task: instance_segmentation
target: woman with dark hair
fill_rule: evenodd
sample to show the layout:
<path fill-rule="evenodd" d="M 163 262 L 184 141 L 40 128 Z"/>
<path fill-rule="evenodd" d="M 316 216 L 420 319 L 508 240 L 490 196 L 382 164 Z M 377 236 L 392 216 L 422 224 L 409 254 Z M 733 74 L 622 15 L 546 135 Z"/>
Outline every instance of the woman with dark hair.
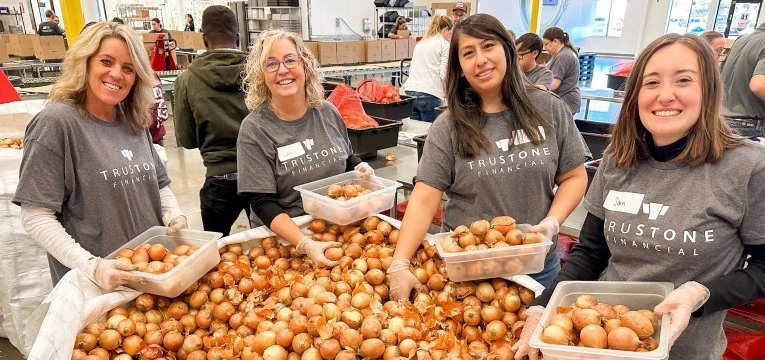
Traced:
<path fill-rule="evenodd" d="M 579 112 L 581 104 L 581 94 L 579 86 L 580 69 L 578 53 L 570 41 L 570 36 L 560 28 L 556 27 L 551 27 L 546 30 L 542 36 L 544 47 L 552 57 L 546 68 L 553 72 L 554 78 L 550 90 L 560 97 L 569 107 L 573 115 Z"/>
<path fill-rule="evenodd" d="M 149 33 L 162 33 L 166 35 L 169 40 L 173 40 L 172 34 L 166 29 L 162 26 L 160 19 L 156 18 L 152 18 L 151 21 L 152 30 L 149 31 Z"/>
<path fill-rule="evenodd" d="M 533 33 L 527 33 L 520 36 L 515 42 L 516 48 L 518 52 L 518 61 L 521 69 L 531 84 L 543 90 L 550 90 L 553 82 L 553 75 L 550 70 L 537 64 L 536 60 L 543 50 L 543 43 L 540 37 Z"/>
<path fill-rule="evenodd" d="M 538 349 L 528 349 L 528 342 L 558 282 L 567 280 L 638 281 L 672 282 L 675 287 L 653 310 L 658 316 L 669 313 L 670 360 L 720 359 L 727 347 L 723 324 L 727 309 L 765 297 L 765 181 L 765 147 L 733 134 L 721 114 L 723 91 L 714 53 L 704 41 L 692 34 L 667 34 L 652 42 L 638 57 L 626 85 L 626 95 L 608 147 L 584 201 L 588 213 L 581 230 L 580 243 L 574 248 L 555 281 L 527 310 L 527 318 L 520 340 L 514 348 L 515 358 L 520 359 L 528 353 L 531 359 L 538 359 Z"/>
<path fill-rule="evenodd" d="M 407 21 L 405 17 L 401 16 L 399 16 L 396 20 L 395 25 L 390 31 L 387 36 L 392 39 L 402 39 L 407 38 L 410 36 L 404 37 L 403 35 L 399 35 L 398 33 L 399 31 L 408 30 L 407 25 Z"/>
<path fill-rule="evenodd" d="M 707 42 L 711 46 L 717 57 L 718 65 L 719 66 L 725 58 L 725 38 L 723 34 L 716 31 L 707 31 L 699 35 L 699 36 Z"/>
<path fill-rule="evenodd" d="M 583 163 L 591 157 L 565 104 L 555 96 L 530 85 L 520 73 L 515 45 L 501 22 L 488 14 L 475 14 L 461 21 L 455 28 L 451 42 L 446 82 L 448 110 L 435 121 L 428 134 L 409 206 L 403 221 L 392 263 L 388 270 L 391 278 L 390 296 L 394 300 L 408 299 L 411 291 L 419 283 L 409 268 L 409 262 L 425 235 L 445 192 L 449 199 L 444 208 L 442 231 L 450 231 L 460 225 L 469 225 L 474 221 L 509 214 L 519 223 L 536 224 L 530 231 L 541 234 L 553 241 L 542 272 L 530 275 L 545 286 L 551 283 L 560 266 L 555 244 L 559 227 L 580 202 L 586 190 L 587 178 Z"/>
<path fill-rule="evenodd" d="M 194 20 L 192 15 L 187 13 L 186 15 L 185 13 L 185 26 L 184 31 L 191 31 L 191 32 L 195 31 L 195 27 Z"/>

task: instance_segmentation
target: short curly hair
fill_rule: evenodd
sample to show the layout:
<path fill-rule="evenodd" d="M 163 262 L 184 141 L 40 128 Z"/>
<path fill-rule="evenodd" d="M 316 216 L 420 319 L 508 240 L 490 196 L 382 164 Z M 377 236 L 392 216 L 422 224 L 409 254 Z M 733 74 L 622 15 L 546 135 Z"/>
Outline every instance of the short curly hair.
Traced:
<path fill-rule="evenodd" d="M 264 59 L 266 59 L 276 41 L 280 39 L 287 39 L 295 44 L 305 72 L 305 95 L 309 106 L 320 109 L 324 96 L 322 84 L 323 76 L 319 69 L 318 61 L 299 36 L 295 33 L 282 30 L 270 30 L 261 34 L 253 45 L 247 60 L 244 83 L 246 91 L 246 106 L 252 110 L 265 103 L 271 103 L 271 94 L 265 82 L 265 75 L 263 65 Z"/>

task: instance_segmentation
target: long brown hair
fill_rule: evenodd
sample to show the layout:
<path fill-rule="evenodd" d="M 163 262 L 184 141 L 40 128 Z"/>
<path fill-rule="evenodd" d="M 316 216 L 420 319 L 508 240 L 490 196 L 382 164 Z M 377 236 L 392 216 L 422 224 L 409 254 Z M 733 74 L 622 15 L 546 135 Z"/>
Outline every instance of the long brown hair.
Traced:
<path fill-rule="evenodd" d="M 569 34 L 558 27 L 549 27 L 543 34 L 542 38 L 546 39 L 550 41 L 557 39 L 565 46 L 571 49 L 574 53 L 578 55 L 578 52 L 571 42 Z"/>
<path fill-rule="evenodd" d="M 542 126 L 548 134 L 553 130 L 552 125 L 532 103 L 528 95 L 530 91 L 542 91 L 524 82 L 524 75 L 520 72 L 515 45 L 502 23 L 489 14 L 476 14 L 466 18 L 457 24 L 450 46 L 446 86 L 448 108 L 457 134 L 457 153 L 464 157 L 472 157 L 489 150 L 489 142 L 481 131 L 486 122 L 486 115 L 481 106 L 481 98 L 472 88 L 462 73 L 459 57 L 459 36 L 463 34 L 482 39 L 498 40 L 504 50 L 507 66 L 500 90 L 501 99 L 515 121 L 507 123 L 510 136 L 518 129 L 523 130 L 533 144 L 538 144 L 545 141 L 538 127 Z"/>
<path fill-rule="evenodd" d="M 613 128 L 612 140 L 604 154 L 614 159 L 616 166 L 624 168 L 630 168 L 651 157 L 645 138 L 647 130 L 640 121 L 638 99 L 642 84 L 642 80 L 647 63 L 656 52 L 669 45 L 680 44 L 689 48 L 697 54 L 700 72 L 701 94 L 701 113 L 699 118 L 689 131 L 687 144 L 682 152 L 671 161 L 696 166 L 717 161 L 721 158 L 726 150 L 742 144 L 743 138 L 733 133 L 720 113 L 722 107 L 723 87 L 715 56 L 710 47 L 701 38 L 691 34 L 667 34 L 655 40 L 644 49 L 636 60 L 632 72 L 627 81 L 625 98 L 616 123 Z"/>

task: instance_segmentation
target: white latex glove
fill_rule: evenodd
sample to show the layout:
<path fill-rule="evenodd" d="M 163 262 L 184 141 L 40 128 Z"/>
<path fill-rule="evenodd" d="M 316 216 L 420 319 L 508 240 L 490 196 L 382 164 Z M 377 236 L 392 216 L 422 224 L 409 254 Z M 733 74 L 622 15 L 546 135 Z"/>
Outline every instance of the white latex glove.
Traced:
<path fill-rule="evenodd" d="M 669 344 L 670 348 L 676 340 L 687 326 L 689 322 L 691 314 L 700 308 L 709 298 L 710 294 L 708 289 L 704 286 L 694 281 L 690 281 L 685 283 L 667 295 L 663 301 L 653 309 L 657 317 L 669 312 L 670 316 L 670 340 Z"/>
<path fill-rule="evenodd" d="M 362 162 L 355 167 L 354 170 L 361 172 L 362 177 L 366 180 L 367 180 L 372 176 L 375 174 L 373 168 L 366 162 Z"/>
<path fill-rule="evenodd" d="M 532 336 L 538 325 L 545 308 L 537 305 L 527 308 L 526 313 L 527 318 L 523 327 L 519 341 L 514 345 L 512 346 L 511 350 L 513 351 L 515 360 L 522 360 L 527 354 L 530 360 L 536 360 L 541 359 L 539 349 L 531 348 L 529 344 Z"/>
<path fill-rule="evenodd" d="M 169 228 L 167 232 L 167 235 L 172 235 L 176 234 L 179 230 L 188 228 L 187 219 L 185 216 L 181 215 L 174 218 L 169 222 L 168 226 Z"/>
<path fill-rule="evenodd" d="M 86 273 L 101 287 L 108 290 L 113 290 L 117 287 L 132 282 L 139 282 L 140 278 L 136 275 L 129 272 L 137 269 L 135 265 L 125 263 L 112 259 L 94 258 L 88 261 L 89 265 Z"/>
<path fill-rule="evenodd" d="M 422 284 L 419 281 L 410 270 L 410 262 L 406 259 L 397 259 L 392 262 L 387 271 L 390 276 L 390 285 L 389 296 L 392 301 L 408 301 L 412 290 L 415 289 L 420 292 L 427 292 L 427 288 Z"/>
<path fill-rule="evenodd" d="M 554 217 L 548 216 L 540 222 L 540 223 L 529 228 L 529 232 L 536 233 L 545 236 L 548 240 L 552 240 L 554 236 L 559 233 L 560 226 L 558 220 Z"/>
<path fill-rule="evenodd" d="M 298 243 L 295 250 L 300 254 L 308 255 L 315 264 L 321 267 L 333 267 L 338 265 L 338 261 L 330 261 L 324 254 L 325 250 L 329 248 L 339 248 L 342 244 L 339 242 L 326 242 L 316 241 L 312 239 L 311 235 L 305 235 Z"/>

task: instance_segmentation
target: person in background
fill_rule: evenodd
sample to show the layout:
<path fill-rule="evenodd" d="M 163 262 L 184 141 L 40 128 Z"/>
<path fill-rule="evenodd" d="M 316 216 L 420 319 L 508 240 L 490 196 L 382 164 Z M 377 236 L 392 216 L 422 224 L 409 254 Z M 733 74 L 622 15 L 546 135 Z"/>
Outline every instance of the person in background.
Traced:
<path fill-rule="evenodd" d="M 312 240 L 310 235 L 305 235 L 291 218 L 305 214 L 301 197 L 295 186 L 337 175 L 352 170 L 359 170 L 366 179 L 374 173 L 371 167 L 353 154 L 345 123 L 334 106 L 323 99 L 322 79 L 317 60 L 297 34 L 280 30 L 270 30 L 261 34 L 253 45 L 248 57 L 246 75 L 247 95 L 245 101 L 251 112 L 242 123 L 237 140 L 237 165 L 239 173 L 238 193 L 249 197 L 253 215 L 250 220 L 253 227 L 265 224 L 275 233 L 296 247 L 299 253 L 308 255 L 316 265 L 323 267 L 335 267 L 338 261 L 329 261 L 323 254 L 328 247 L 341 247 L 339 242 L 321 242 Z"/>
<path fill-rule="evenodd" d="M 716 57 L 704 41 L 692 34 L 667 34 L 652 42 L 638 57 L 626 86 L 626 95 L 608 147 L 585 199 L 584 206 L 588 213 L 581 230 L 580 243 L 572 249 L 569 257 L 552 286 L 546 288 L 527 310 L 527 319 L 519 342 L 514 346 L 515 358 L 520 359 L 528 353 L 531 359 L 538 359 L 538 349 L 528 350 L 528 342 L 540 319 L 554 289 L 560 281 L 629 281 L 672 282 L 675 288 L 653 310 L 657 316 L 669 313 L 669 360 L 721 359 L 726 348 L 726 337 L 722 329 L 727 309 L 754 301 L 765 296 L 765 169 L 765 148 L 733 134 L 720 114 L 723 96 L 721 79 L 716 64 Z M 650 211 L 631 211 L 650 203 Z"/>
<path fill-rule="evenodd" d="M 155 102 L 151 109 L 151 112 L 153 121 L 149 128 L 153 143 L 164 147 L 164 136 L 166 133 L 166 129 L 164 123 L 168 118 L 169 114 L 167 106 L 167 102 L 164 97 L 161 80 L 159 76 L 154 72 L 155 83 L 152 89 Z"/>
<path fill-rule="evenodd" d="M 464 2 L 456 2 L 452 10 L 451 19 L 455 26 L 461 21 L 468 15 L 468 5 Z"/>
<path fill-rule="evenodd" d="M 161 33 L 166 34 L 166 35 L 169 40 L 173 40 L 172 34 L 166 29 L 163 27 L 159 19 L 157 18 L 152 18 L 151 21 L 152 30 L 149 31 L 149 33 Z"/>
<path fill-rule="evenodd" d="M 222 232 L 225 236 L 229 234 L 232 226 L 243 210 L 250 216 L 249 198 L 238 194 L 237 152 L 236 148 L 237 138 L 242 121 L 249 113 L 246 106 L 241 74 L 245 69 L 247 53 L 240 51 L 237 20 L 232 10 L 226 6 L 212 5 L 205 9 L 202 16 L 203 38 L 207 52 L 196 58 L 187 71 L 178 76 L 175 82 L 175 108 L 174 114 L 175 134 L 180 144 L 187 149 L 199 148 L 206 169 L 205 180 L 199 195 L 203 226 L 206 231 Z"/>
<path fill-rule="evenodd" d="M 185 26 L 184 31 L 191 31 L 191 32 L 195 31 L 195 27 L 194 20 L 192 15 L 187 13 L 186 15 L 185 13 Z"/>
<path fill-rule="evenodd" d="M 410 34 L 406 37 L 403 36 L 398 34 L 399 31 L 407 30 L 408 31 L 406 18 L 402 16 L 399 16 L 396 20 L 395 25 L 390 31 L 387 36 L 392 39 L 400 39 L 409 38 Z"/>
<path fill-rule="evenodd" d="M 431 122 L 435 121 L 436 115 L 435 108 L 441 105 L 444 97 L 444 80 L 446 76 L 450 42 L 452 36 L 453 24 L 450 18 L 442 15 L 434 15 L 423 38 L 418 43 L 414 50 L 410 66 L 409 76 L 403 86 L 407 95 L 415 98 L 412 113 L 409 119 Z"/>
<path fill-rule="evenodd" d="M 550 90 L 553 82 L 553 73 L 548 69 L 537 64 L 536 60 L 543 50 L 543 43 L 540 37 L 533 33 L 527 33 L 520 36 L 515 42 L 516 47 L 518 54 L 518 62 L 521 69 L 531 84 L 543 90 Z"/>
<path fill-rule="evenodd" d="M 718 66 L 724 61 L 725 57 L 725 40 L 724 35 L 718 32 L 714 31 L 707 31 L 699 35 L 702 38 L 711 46 L 717 57 Z"/>
<path fill-rule="evenodd" d="M 137 266 L 103 258 L 153 226 L 165 224 L 171 227 L 169 234 L 186 227 L 186 221 L 170 188 L 166 170 L 151 141 L 147 128 L 151 121 L 148 109 L 154 101 L 151 92 L 154 80 L 149 62 L 139 37 L 127 26 L 105 21 L 94 24 L 84 30 L 66 54 L 60 79 L 54 84 L 45 108 L 33 118 L 27 127 L 19 183 L 12 201 L 21 207 L 22 224 L 29 236 L 48 252 L 54 285 L 71 269 L 79 269 L 103 289 L 113 289 L 122 284 L 138 280 L 137 276 L 130 273 Z"/>
<path fill-rule="evenodd" d="M 580 70 L 578 53 L 572 44 L 568 33 L 557 27 L 551 27 L 546 30 L 542 36 L 544 47 L 552 57 L 546 67 L 553 73 L 554 78 L 550 90 L 560 97 L 569 107 L 572 113 L 575 114 L 580 111 L 581 101 L 581 92 L 578 84 L 579 82 Z"/>
<path fill-rule="evenodd" d="M 119 24 L 124 24 L 124 20 L 118 17 L 114 17 L 111 21 Z"/>
<path fill-rule="evenodd" d="M 724 86 L 724 103 L 723 114 L 728 120 L 730 126 L 746 137 L 765 137 L 765 22 L 763 22 L 751 33 L 740 37 L 734 42 L 722 66 L 721 73 Z"/>
<path fill-rule="evenodd" d="M 559 226 L 579 204 L 586 190 L 587 180 L 584 163 L 591 157 L 566 105 L 557 97 L 528 83 L 518 69 L 515 45 L 501 22 L 490 15 L 478 13 L 467 18 L 456 25 L 451 42 L 446 81 L 448 112 L 443 113 L 430 127 L 417 172 L 416 183 L 401 227 L 393 261 L 387 271 L 390 276 L 390 296 L 393 301 L 409 299 L 411 290 L 420 284 L 409 268 L 409 261 L 422 242 L 445 193 L 449 199 L 443 209 L 443 231 L 450 231 L 461 225 L 470 226 L 473 221 L 511 215 L 519 224 L 535 224 L 529 231 L 541 234 L 553 242 L 545 258 L 544 271 L 529 275 L 543 285 L 550 285 L 561 266 L 556 248 Z M 519 159 L 531 153 L 540 154 L 533 158 Z"/>
<path fill-rule="evenodd" d="M 54 20 L 57 16 L 51 9 L 45 11 L 46 21 L 39 23 L 37 34 L 41 36 L 50 36 L 55 35 L 64 36 L 64 33 L 59 26 Z"/>

